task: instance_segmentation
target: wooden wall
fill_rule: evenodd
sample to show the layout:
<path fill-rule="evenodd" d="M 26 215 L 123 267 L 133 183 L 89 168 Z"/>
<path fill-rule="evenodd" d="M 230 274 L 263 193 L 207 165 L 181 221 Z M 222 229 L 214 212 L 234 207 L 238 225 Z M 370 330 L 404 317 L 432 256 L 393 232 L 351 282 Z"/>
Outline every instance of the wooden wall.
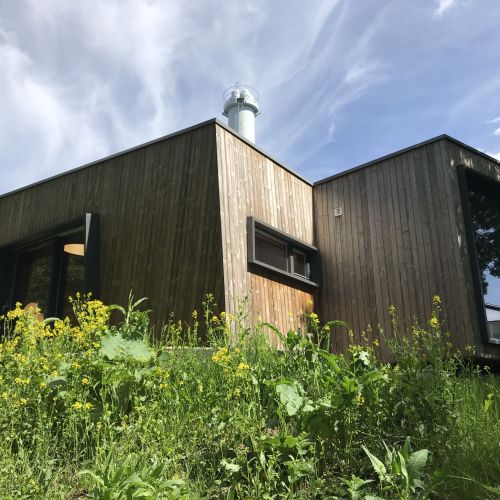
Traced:
<path fill-rule="evenodd" d="M 468 345 L 476 345 L 479 355 L 489 350 L 480 342 L 468 261 L 456 167 L 467 160 L 469 166 L 491 173 L 498 168 L 489 163 L 481 156 L 467 150 L 462 150 L 446 139 L 440 139 L 384 159 L 376 163 L 316 185 L 314 189 L 314 205 L 316 240 L 322 256 L 323 283 L 321 291 L 320 310 L 323 319 L 342 319 L 349 322 L 357 336 L 370 325 L 373 331 L 369 336 L 380 341 L 382 354 L 391 359 L 379 331 L 379 326 L 387 335 L 392 330 L 388 308 L 393 304 L 397 309 L 402 327 L 408 329 L 416 316 L 421 322 L 430 319 L 432 298 L 436 294 L 442 298 L 445 326 L 452 334 L 452 342 L 461 349 Z M 333 339 L 333 350 L 344 350 L 348 342 L 344 334 Z M 334 207 L 343 207 L 343 216 L 334 217 Z"/>
<path fill-rule="evenodd" d="M 283 331 L 301 326 L 301 313 L 312 309 L 314 297 L 311 291 L 304 291 L 249 272 L 247 264 L 247 246 L 246 231 L 247 217 L 252 216 L 307 243 L 313 244 L 312 186 L 288 171 L 221 126 L 217 126 L 217 142 L 219 166 L 219 183 L 223 252 L 223 261 L 226 307 L 231 312 L 235 312 L 238 302 L 247 297 L 253 318 L 272 323 Z"/>
<path fill-rule="evenodd" d="M 213 121 L 208 124 L 179 133 L 81 169 L 0 198 L 0 247 L 83 215 L 87 212 L 99 213 L 101 217 L 101 296 L 105 302 L 125 305 L 131 288 L 136 297 L 148 296 L 149 300 L 147 307 L 153 309 L 152 320 L 161 325 L 172 311 L 178 319 L 190 319 L 193 308 L 199 306 L 205 293 L 212 292 L 220 303 L 224 300 L 221 238 L 215 138 L 215 125 Z"/>

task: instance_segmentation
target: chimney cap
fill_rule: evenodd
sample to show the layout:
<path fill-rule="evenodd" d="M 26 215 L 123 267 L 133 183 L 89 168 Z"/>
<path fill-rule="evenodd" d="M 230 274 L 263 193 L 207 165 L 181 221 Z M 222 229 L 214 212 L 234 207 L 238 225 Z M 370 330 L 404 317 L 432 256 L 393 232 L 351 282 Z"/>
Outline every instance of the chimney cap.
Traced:
<path fill-rule="evenodd" d="M 229 109 L 230 109 L 238 103 L 243 104 L 252 109 L 256 116 L 259 112 L 259 94 L 256 89 L 241 82 L 236 82 L 235 85 L 226 89 L 223 95 L 224 101 L 223 116 L 228 116 Z"/>

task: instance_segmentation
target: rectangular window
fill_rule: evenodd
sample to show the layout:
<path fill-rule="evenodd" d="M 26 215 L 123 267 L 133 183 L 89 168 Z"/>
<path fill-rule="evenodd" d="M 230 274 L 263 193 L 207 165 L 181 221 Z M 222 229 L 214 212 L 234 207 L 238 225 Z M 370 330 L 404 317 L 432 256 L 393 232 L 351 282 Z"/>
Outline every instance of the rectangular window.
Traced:
<path fill-rule="evenodd" d="M 84 293 L 91 291 L 97 295 L 99 282 L 99 217 L 94 214 L 88 214 L 80 220 L 80 225 L 73 223 L 49 230 L 42 234 L 34 235 L 31 241 L 19 242 L 0 251 L 0 270 L 6 279 L 0 283 L 1 307 L 3 311 L 13 307 L 17 301 L 24 305 L 36 303 L 45 317 L 53 316 L 64 317 L 71 314 L 71 307 L 68 301 L 68 296 L 73 296 L 78 292 Z"/>
<path fill-rule="evenodd" d="M 473 275 L 473 284 L 476 297 L 476 303 L 479 310 L 479 319 L 485 340 L 490 343 L 500 344 L 500 333 L 499 329 L 500 321 L 500 183 L 475 171 L 462 167 L 461 174 L 462 195 L 464 200 L 464 214 Z"/>
<path fill-rule="evenodd" d="M 255 259 L 268 264 L 284 271 L 288 271 L 288 261 L 287 244 L 272 236 L 260 230 L 256 230 L 255 235 Z"/>
<path fill-rule="evenodd" d="M 318 253 L 316 248 L 257 220 L 252 217 L 248 217 L 247 227 L 248 235 L 248 262 L 252 271 L 266 274 L 269 278 L 285 280 L 290 284 L 291 282 L 305 284 L 312 286 L 318 286 L 314 279 L 317 274 L 313 271 L 317 267 Z"/>

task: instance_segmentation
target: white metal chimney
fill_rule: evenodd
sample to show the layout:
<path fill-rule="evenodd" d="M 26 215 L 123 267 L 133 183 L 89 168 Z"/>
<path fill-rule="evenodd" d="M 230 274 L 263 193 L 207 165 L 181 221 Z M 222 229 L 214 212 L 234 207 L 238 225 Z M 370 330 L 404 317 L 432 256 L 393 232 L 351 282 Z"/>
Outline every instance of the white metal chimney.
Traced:
<path fill-rule="evenodd" d="M 228 117 L 228 123 L 229 127 L 236 131 L 246 139 L 255 143 L 255 118 L 259 112 L 258 92 L 251 87 L 244 85 L 240 82 L 237 82 L 236 85 L 226 90 L 224 94 L 224 101 L 223 116 Z"/>

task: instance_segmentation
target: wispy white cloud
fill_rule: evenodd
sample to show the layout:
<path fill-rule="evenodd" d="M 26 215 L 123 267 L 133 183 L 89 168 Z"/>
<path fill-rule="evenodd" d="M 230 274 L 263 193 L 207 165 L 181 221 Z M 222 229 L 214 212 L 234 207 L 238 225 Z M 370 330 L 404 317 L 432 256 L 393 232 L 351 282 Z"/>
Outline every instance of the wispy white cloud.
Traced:
<path fill-rule="evenodd" d="M 223 89 L 240 79 L 260 90 L 262 112 L 257 122 L 257 144 L 313 180 L 330 164 L 332 151 L 367 161 L 385 143 L 385 151 L 443 131 L 454 132 L 461 123 L 483 123 L 500 112 L 500 81 L 492 69 L 497 67 L 494 18 L 500 16 L 500 5 L 474 23 L 452 15 L 446 26 L 429 18 L 429 5 L 435 5 L 440 16 L 459 2 L 442 1 L 438 3 L 397 0 L 382 2 L 351 2 L 347 0 L 247 0 L 244 5 L 230 0 L 119 0 L 71 2 L 56 0 L 0 0 L 0 193 L 221 114 Z M 450 45 L 461 43 L 460 64 L 454 62 Z M 485 133 L 485 149 L 497 150 L 492 133 Z M 471 2 L 459 1 L 472 16 Z M 468 61 L 474 61 L 475 69 L 467 68 Z M 362 149 L 357 143 L 363 130 Z M 346 143 L 348 129 L 352 143 Z"/>
<path fill-rule="evenodd" d="M 493 131 L 493 135 L 498 136 L 500 136 L 500 127 L 498 128 L 497 128 Z"/>
<path fill-rule="evenodd" d="M 9 178 L 0 187 L 4 191 L 28 183 L 220 114 L 223 90 L 238 78 L 259 88 L 263 105 L 257 136 L 260 145 L 278 155 L 288 149 L 285 144 L 294 144 L 293 157 L 295 164 L 334 138 L 339 111 L 386 77 L 384 63 L 371 52 L 372 41 L 383 31 L 388 7 L 374 9 L 374 16 L 358 20 L 361 29 L 353 31 L 350 24 L 365 10 L 352 8 L 346 1 L 311 0 L 307 5 L 297 2 L 293 8 L 284 8 L 285 2 L 270 3 L 264 0 L 249 0 L 244 8 L 230 1 L 221 2 L 196 0 L 187 4 L 181 1 L 129 0 L 73 2 L 20 0 L 15 8 L 6 6 L 0 15 L 0 99 L 4 103 L 0 117 L 0 148 L 3 165 L 9 164 Z M 324 132 L 314 144 L 309 140 L 318 120 L 327 121 Z"/>
<path fill-rule="evenodd" d="M 500 123 L 500 117 L 496 117 L 498 118 L 495 118 L 486 122 L 486 123 L 491 124 Z"/>
<path fill-rule="evenodd" d="M 434 17 L 439 17 L 441 16 L 447 11 L 457 4 L 456 0 L 436 0 L 437 6 L 436 10 L 434 12 Z"/>

